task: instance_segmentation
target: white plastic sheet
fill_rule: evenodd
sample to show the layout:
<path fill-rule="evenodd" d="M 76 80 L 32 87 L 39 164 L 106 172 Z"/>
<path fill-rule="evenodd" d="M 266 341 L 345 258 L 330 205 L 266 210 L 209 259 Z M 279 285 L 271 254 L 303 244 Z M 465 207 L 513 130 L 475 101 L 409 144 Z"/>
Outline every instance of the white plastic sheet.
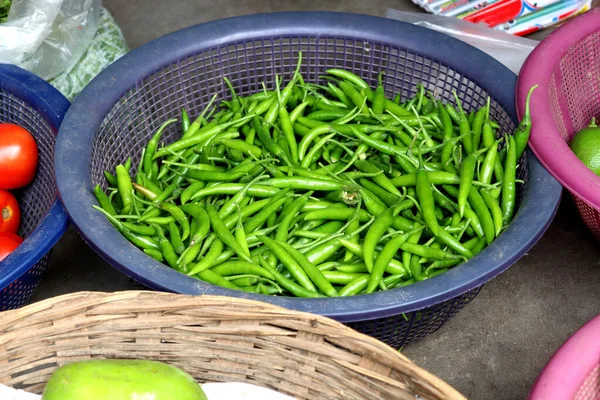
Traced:
<path fill-rule="evenodd" d="M 518 74 L 524 61 L 539 42 L 492 29 L 484 25 L 480 25 L 454 18 L 420 13 L 401 12 L 393 9 L 388 9 L 386 13 L 387 18 L 393 19 L 421 26 L 452 36 L 481 50 L 500 62 L 516 74 Z"/>
<path fill-rule="evenodd" d="M 7 23 L 0 24 L 0 62 L 15 64 L 34 73 L 44 79 L 48 80 L 53 78 L 77 62 L 90 44 L 98 26 L 100 6 L 100 0 L 14 0 L 9 12 Z"/>

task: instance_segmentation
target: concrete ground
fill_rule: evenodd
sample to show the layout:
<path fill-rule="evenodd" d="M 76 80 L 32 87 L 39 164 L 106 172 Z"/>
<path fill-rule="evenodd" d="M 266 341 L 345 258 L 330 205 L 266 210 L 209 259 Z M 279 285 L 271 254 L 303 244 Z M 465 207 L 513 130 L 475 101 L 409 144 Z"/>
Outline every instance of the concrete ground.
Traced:
<path fill-rule="evenodd" d="M 503 274 L 486 285 L 475 300 L 436 333 L 405 348 L 403 352 L 415 362 L 448 382 L 470 399 L 508 400 L 525 399 L 536 377 L 554 351 L 585 322 L 600 313 L 600 246 L 583 225 L 569 196 L 565 194 L 558 215 L 546 234 L 529 254 Z M 111 11 L 122 28 L 130 47 L 134 48 L 162 35 L 190 25 L 227 17 L 266 11 L 315 10 L 343 11 L 383 16 L 388 8 L 420 12 L 409 0 L 365 0 L 275 1 L 247 0 L 232 1 L 180 0 L 104 0 L 103 4 Z M 46 276 L 34 296 L 33 301 L 79 290 L 115 291 L 140 288 L 136 284 L 100 259 L 78 236 L 73 229 L 69 230 L 56 247 Z M 545 36 L 545 32 L 534 35 L 535 40 Z"/>

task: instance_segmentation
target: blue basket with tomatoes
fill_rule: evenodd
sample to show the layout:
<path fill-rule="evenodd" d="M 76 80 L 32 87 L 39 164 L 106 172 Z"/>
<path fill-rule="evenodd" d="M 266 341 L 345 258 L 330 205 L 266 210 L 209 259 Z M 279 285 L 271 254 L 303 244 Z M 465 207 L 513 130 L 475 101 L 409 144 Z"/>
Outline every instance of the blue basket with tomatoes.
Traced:
<path fill-rule="evenodd" d="M 45 81 L 24 70 L 12 65 L 0 64 L 0 310 L 14 309 L 25 305 L 31 297 L 48 265 L 51 250 L 67 228 L 68 220 L 58 198 L 53 165 L 55 139 L 61 122 L 70 104 L 67 99 Z"/>

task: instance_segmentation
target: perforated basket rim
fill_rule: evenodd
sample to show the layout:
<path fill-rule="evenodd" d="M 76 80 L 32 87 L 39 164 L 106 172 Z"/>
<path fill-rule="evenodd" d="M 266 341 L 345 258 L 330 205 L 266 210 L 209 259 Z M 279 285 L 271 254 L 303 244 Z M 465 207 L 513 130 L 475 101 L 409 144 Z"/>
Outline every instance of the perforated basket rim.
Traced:
<path fill-rule="evenodd" d="M 509 267 L 537 242 L 552 220 L 560 201 L 561 187 L 534 158 L 530 158 L 530 182 L 513 224 L 488 248 L 468 262 L 443 274 L 407 287 L 368 295 L 329 299 L 309 299 L 267 296 L 223 289 L 183 275 L 150 258 L 126 241 L 91 205 L 97 203 L 93 196 L 89 157 L 97 129 L 115 102 L 141 79 L 173 61 L 219 45 L 264 37 L 307 36 L 343 37 L 389 44 L 432 58 L 469 77 L 494 96 L 515 121 L 514 91 L 515 75 L 505 67 L 478 49 L 445 35 L 417 26 L 388 19 L 353 14 L 325 12 L 293 12 L 249 15 L 216 21 L 187 28 L 152 41 L 134 50 L 111 65 L 93 80 L 74 102 L 67 114 L 59 132 L 55 157 L 55 167 L 60 195 L 73 223 L 88 244 L 113 266 L 144 285 L 159 290 L 189 294 L 216 294 L 260 300 L 296 310 L 320 314 L 345 322 L 359 321 L 385 317 L 424 308 L 447 300 L 480 286 Z"/>
<path fill-rule="evenodd" d="M 531 135 L 529 145 L 545 168 L 568 190 L 597 210 L 600 210 L 600 179 L 579 160 L 570 149 L 556 128 L 550 107 L 550 102 L 548 90 L 552 75 L 563 57 L 573 45 L 600 29 L 600 8 L 595 8 L 571 20 L 553 32 L 539 43 L 528 57 L 523 65 L 518 78 L 516 92 L 519 118 L 523 115 L 528 90 L 535 84 L 539 85 L 532 97 L 531 105 L 532 125 Z"/>
<path fill-rule="evenodd" d="M 5 288 L 24 274 L 36 264 L 56 243 L 66 230 L 68 223 L 68 218 L 56 193 L 56 198 L 46 215 L 18 248 L 0 263 L 0 290 Z M 29 72 L 16 66 L 7 64 L 0 64 L 0 89 L 12 94 L 40 113 L 41 117 L 50 125 L 53 130 L 57 131 L 70 104 L 68 100 L 57 90 L 44 80 Z"/>
<path fill-rule="evenodd" d="M 563 343 L 559 349 L 554 353 L 538 377 L 529 395 L 529 400 L 562 399 L 573 399 L 588 376 L 599 365 L 600 355 L 600 314 L 588 322 Z"/>

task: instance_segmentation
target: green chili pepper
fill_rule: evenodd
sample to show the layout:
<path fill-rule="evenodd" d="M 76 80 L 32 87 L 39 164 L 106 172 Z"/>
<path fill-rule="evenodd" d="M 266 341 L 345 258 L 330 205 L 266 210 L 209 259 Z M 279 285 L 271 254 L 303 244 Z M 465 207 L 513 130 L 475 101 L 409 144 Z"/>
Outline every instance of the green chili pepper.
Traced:
<path fill-rule="evenodd" d="M 208 283 L 218 286 L 234 290 L 240 290 L 239 288 L 215 272 L 207 269 L 200 272 L 196 275 L 198 278 Z"/>
<path fill-rule="evenodd" d="M 481 168 L 480 172 L 479 179 L 482 183 L 487 184 L 491 183 L 492 175 L 494 172 L 496 162 L 498 147 L 498 142 L 493 142 L 486 155 Z"/>
<path fill-rule="evenodd" d="M 151 180 L 154 176 L 154 172 L 152 166 L 153 162 L 153 158 L 156 152 L 162 134 L 165 128 L 171 124 L 178 121 L 175 119 L 170 119 L 161 125 L 155 134 L 148 143 L 146 147 L 143 159 L 143 171 Z"/>
<path fill-rule="evenodd" d="M 490 116 L 490 96 L 487 99 L 486 109 L 485 120 L 482 130 L 482 139 L 483 147 L 488 148 L 493 145 L 496 139 L 491 125 Z"/>
<path fill-rule="evenodd" d="M 439 227 L 436 214 L 435 213 L 435 203 L 430 183 L 428 178 L 428 174 L 423 168 L 419 168 L 416 173 L 416 188 L 417 196 L 421 205 L 421 211 L 424 220 L 428 227 L 434 235 L 437 235 Z"/>
<path fill-rule="evenodd" d="M 160 262 L 164 261 L 164 258 L 161 252 L 157 250 L 153 249 L 143 249 L 144 253 L 145 253 L 156 260 Z"/>
<path fill-rule="evenodd" d="M 298 118 L 298 117 L 302 116 L 303 111 L 305 110 L 308 105 L 309 107 L 309 103 L 308 101 L 304 101 L 298 105 L 290 114 L 289 112 L 289 118 L 292 123 L 294 128 L 297 127 L 295 123 Z"/>
<path fill-rule="evenodd" d="M 354 273 L 350 273 L 338 271 L 324 271 L 322 274 L 326 280 L 333 284 L 340 285 L 345 285 L 349 283 L 353 280 L 358 277 L 367 274 Z"/>
<path fill-rule="evenodd" d="M 443 137 L 445 141 L 450 140 L 454 136 L 454 132 L 452 120 L 446 108 L 442 106 L 443 107 L 439 107 L 439 114 L 441 119 L 443 132 Z"/>
<path fill-rule="evenodd" d="M 229 148 L 229 149 L 238 151 L 246 155 L 251 157 L 258 158 L 262 156 L 262 151 L 260 147 L 253 145 L 241 140 L 231 139 L 223 139 L 218 142 L 222 144 Z"/>
<path fill-rule="evenodd" d="M 190 240 L 190 245 L 193 245 L 203 240 L 208 234 L 210 230 L 210 220 L 207 213 L 204 208 L 196 204 L 187 204 L 180 207 L 182 211 L 191 216 L 196 220 L 198 227 L 196 231 L 192 233 Z"/>
<path fill-rule="evenodd" d="M 482 129 L 486 118 L 487 112 L 486 108 L 482 106 L 475 114 L 472 129 L 472 141 L 473 151 L 478 150 L 481 141 Z"/>
<path fill-rule="evenodd" d="M 317 159 L 316 154 L 322 149 L 326 149 L 325 144 L 332 138 L 336 135 L 335 131 L 334 133 L 328 135 L 319 140 L 311 149 L 302 160 L 301 165 L 302 168 L 307 168 L 311 165 L 313 161 Z M 326 158 L 328 157 L 323 157 Z"/>
<path fill-rule="evenodd" d="M 214 232 L 220 240 L 229 247 L 242 259 L 249 262 L 253 262 L 249 256 L 240 245 L 225 224 L 214 207 L 211 205 L 206 205 L 206 211 L 209 217 L 210 224 Z"/>
<path fill-rule="evenodd" d="M 460 177 L 453 173 L 444 171 L 429 171 L 428 174 L 428 179 L 431 184 L 437 185 L 442 184 L 446 184 L 451 185 L 460 183 Z M 397 187 L 412 186 L 416 186 L 416 174 L 406 174 L 399 177 L 391 179 L 391 182 Z"/>
<path fill-rule="evenodd" d="M 144 220 L 147 223 L 153 225 L 169 225 L 170 223 L 175 221 L 175 219 L 171 216 L 167 216 L 169 217 L 156 217 L 148 218 Z M 138 222 L 141 221 L 141 217 L 138 221 Z"/>
<path fill-rule="evenodd" d="M 459 132 L 460 136 L 463 136 L 463 144 L 464 148 L 469 155 L 474 151 L 473 146 L 473 141 L 471 127 L 456 92 L 453 92 L 456 102 L 460 112 L 459 115 Z"/>
<path fill-rule="evenodd" d="M 371 177 L 372 180 L 380 186 L 396 196 L 401 197 L 402 195 L 391 180 L 384 175 L 382 170 L 377 167 L 370 162 L 366 160 L 358 160 L 355 164 L 360 171 L 367 173 L 381 173 L 381 174 Z"/>
<path fill-rule="evenodd" d="M 206 183 L 202 181 L 197 181 L 195 182 L 194 182 L 181 192 L 180 199 L 181 204 L 183 205 L 187 203 L 192 195 L 206 186 Z"/>
<path fill-rule="evenodd" d="M 444 229 L 439 229 L 438 232 L 437 239 L 444 244 L 462 256 L 466 257 L 468 259 L 472 258 L 473 256 L 472 252 L 467 248 L 463 245 L 455 238 Z"/>
<path fill-rule="evenodd" d="M 378 115 L 383 113 L 385 102 L 385 92 L 384 88 L 382 84 L 382 72 L 379 73 L 378 80 L 378 85 L 375 92 L 372 103 L 372 112 Z"/>
<path fill-rule="evenodd" d="M 167 262 L 173 269 L 180 270 L 179 266 L 177 262 L 178 258 L 175 252 L 171 243 L 165 236 L 162 229 L 159 225 L 152 225 L 156 231 L 159 238 L 159 244 L 161 252 L 164 258 Z"/>
<path fill-rule="evenodd" d="M 282 211 L 282 217 L 277 230 L 275 238 L 277 241 L 284 242 L 287 240 L 289 231 L 290 224 L 297 214 L 304 206 L 313 192 L 308 192 L 294 200 L 291 204 Z"/>
<path fill-rule="evenodd" d="M 175 152 L 198 145 L 210 139 L 229 128 L 238 125 L 240 126 L 256 116 L 253 115 L 248 115 L 237 120 L 225 123 L 221 123 L 218 125 L 197 133 L 188 137 L 179 140 L 159 150 L 154 154 L 153 159 L 156 159 L 171 154 L 171 152 Z"/>
<path fill-rule="evenodd" d="M 108 197 L 104 192 L 98 183 L 94 188 L 94 194 L 101 208 L 103 209 L 111 215 L 117 215 L 117 213 L 114 208 Z"/>
<path fill-rule="evenodd" d="M 495 237 L 495 231 L 494 222 L 491 214 L 477 188 L 471 187 L 468 200 L 471 206 L 477 215 L 481 223 L 487 243 L 490 244 Z"/>
<path fill-rule="evenodd" d="M 368 274 L 361 274 L 341 289 L 339 291 L 339 296 L 344 297 L 353 296 L 361 293 L 367 286 L 370 278 Z"/>
<path fill-rule="evenodd" d="M 260 264 L 273 275 L 275 280 L 279 285 L 287 290 L 294 295 L 298 297 L 305 297 L 309 298 L 320 297 L 325 297 L 314 291 L 308 290 L 301 286 L 286 278 L 280 273 L 275 269 L 270 266 L 262 257 L 258 257 Z"/>
<path fill-rule="evenodd" d="M 124 221 L 120 223 L 123 227 L 131 232 L 136 234 L 145 236 L 150 237 L 156 236 L 156 232 L 153 227 L 145 224 L 132 223 Z"/>
<path fill-rule="evenodd" d="M 411 266 L 412 256 L 411 252 L 403 251 L 402 256 L 402 265 L 409 270 L 411 275 L 414 276 L 415 271 L 413 271 Z M 418 243 L 421 237 L 423 230 L 416 230 L 406 241 L 406 243 L 414 244 Z M 439 230 L 438 234 L 443 231 Z"/>
<path fill-rule="evenodd" d="M 255 231 L 261 225 L 266 222 L 270 215 L 276 212 L 286 200 L 285 196 L 286 196 L 290 188 L 287 188 L 282 190 L 277 194 L 271 198 L 268 204 L 261 209 L 261 211 L 248 221 L 244 223 L 244 228 L 246 233 L 250 233 Z"/>
<path fill-rule="evenodd" d="M 285 188 L 320 191 L 331 191 L 340 190 L 343 186 L 338 182 L 322 179 L 314 179 L 298 177 L 284 177 L 282 178 L 272 178 L 261 182 L 262 185 L 266 186 L 270 186 L 278 188 Z"/>
<path fill-rule="evenodd" d="M 312 291 L 316 292 L 316 288 L 309 278 L 305 271 L 301 267 L 295 259 L 277 242 L 263 235 L 258 237 L 271 251 L 274 255 L 285 267 L 299 284 L 306 289 Z"/>
<path fill-rule="evenodd" d="M 187 272 L 187 275 L 191 276 L 212 267 L 215 261 L 221 254 L 223 252 L 224 246 L 223 242 L 219 239 L 215 239 L 212 243 L 209 250 L 202 260 L 195 265 L 188 266 L 189 272 Z"/>
<path fill-rule="evenodd" d="M 174 250 L 177 255 L 181 255 L 184 251 L 186 247 L 182 241 L 179 231 L 177 227 L 174 222 L 170 222 L 168 226 L 169 233 L 170 239 L 171 244 Z"/>
<path fill-rule="evenodd" d="M 377 217 L 367 232 L 363 245 L 364 261 L 370 274 L 373 270 L 374 262 L 374 254 L 376 245 L 381 237 L 385 232 L 393 223 L 396 210 L 393 208 L 388 208 Z"/>
<path fill-rule="evenodd" d="M 238 220 L 234 233 L 235 238 L 241 247 L 248 256 L 250 256 L 249 246 L 248 245 L 248 241 L 242 224 L 241 217 L 240 213 L 238 211 Z"/>
<path fill-rule="evenodd" d="M 214 195 L 233 195 L 244 189 L 245 184 L 229 183 L 223 183 L 210 187 L 206 187 L 194 193 L 190 199 L 192 201 L 202 197 Z M 247 195 L 255 197 L 271 197 L 280 192 L 279 188 L 262 185 L 253 185 L 248 188 Z"/>
<path fill-rule="evenodd" d="M 106 179 L 110 186 L 115 187 L 117 186 L 117 180 L 116 176 L 115 176 L 108 171 L 104 171 L 103 173 Z"/>
<path fill-rule="evenodd" d="M 284 135 L 287 140 L 290 152 L 291 158 L 293 164 L 297 164 L 299 162 L 298 153 L 298 148 L 293 128 L 293 124 L 285 106 L 280 105 L 279 110 L 279 122 Z"/>
<path fill-rule="evenodd" d="M 332 285 L 330 281 L 326 279 L 322 272 L 301 253 L 290 245 L 284 242 L 277 242 L 300 266 L 316 287 L 329 297 L 335 297 L 339 294 Z"/>
<path fill-rule="evenodd" d="M 383 249 L 376 258 L 372 272 L 366 289 L 366 293 L 372 293 L 379 286 L 386 268 L 393 259 L 403 243 L 415 232 L 411 231 L 400 235 L 395 236 L 387 242 Z M 422 227 L 418 229 L 423 229 Z"/>
<path fill-rule="evenodd" d="M 117 185 L 119 190 L 119 195 L 123 205 L 121 212 L 125 215 L 131 211 L 133 204 L 133 187 L 131 179 L 128 171 L 125 166 L 119 164 L 116 168 Z"/>
<path fill-rule="evenodd" d="M 534 85 L 529 91 L 527 96 L 525 110 L 524 114 L 514 134 L 515 148 L 515 155 L 517 160 L 519 160 L 523 154 L 526 148 L 529 138 L 531 130 L 531 124 L 532 124 L 530 112 L 530 100 L 533 92 L 539 85 Z"/>
<path fill-rule="evenodd" d="M 363 106 L 367 100 L 365 96 L 359 92 L 354 85 L 344 81 L 340 81 L 338 84 L 340 88 L 343 92 L 351 101 L 358 109 L 362 109 L 361 113 L 364 115 L 369 115 L 367 110 Z"/>
<path fill-rule="evenodd" d="M 516 152 L 517 151 L 514 138 L 510 136 L 509 141 L 505 165 L 504 172 L 504 177 L 502 183 L 502 193 L 501 191 L 502 199 L 501 204 L 503 219 L 503 224 L 506 225 L 511 221 L 515 210 L 516 190 L 516 165 L 517 161 Z"/>
<path fill-rule="evenodd" d="M 481 196 L 483 199 L 492 216 L 493 220 L 495 235 L 496 237 L 500 235 L 503 227 L 503 217 L 501 208 L 496 199 L 493 198 L 489 191 L 484 189 L 480 191 Z"/>
<path fill-rule="evenodd" d="M 212 271 L 222 276 L 232 276 L 236 275 L 249 274 L 258 276 L 263 277 L 269 279 L 274 279 L 273 275 L 270 272 L 256 264 L 243 261 L 228 261 L 212 268 L 211 269 Z"/>
<path fill-rule="evenodd" d="M 181 239 L 185 240 L 189 237 L 190 231 L 190 227 L 189 222 L 183 211 L 177 206 L 173 204 L 169 203 L 160 203 L 159 208 L 169 213 L 181 225 L 182 229 Z"/>
<path fill-rule="evenodd" d="M 386 206 L 390 207 L 397 204 L 399 199 L 397 196 L 393 195 L 389 192 L 378 185 L 365 178 L 360 178 L 359 181 L 360 185 L 372 193 L 380 199 Z"/>
<path fill-rule="evenodd" d="M 473 181 L 477 159 L 477 153 L 471 153 L 463 160 L 460 171 L 460 182 L 458 198 L 459 213 L 462 217 L 464 215 L 464 211 Z"/>

